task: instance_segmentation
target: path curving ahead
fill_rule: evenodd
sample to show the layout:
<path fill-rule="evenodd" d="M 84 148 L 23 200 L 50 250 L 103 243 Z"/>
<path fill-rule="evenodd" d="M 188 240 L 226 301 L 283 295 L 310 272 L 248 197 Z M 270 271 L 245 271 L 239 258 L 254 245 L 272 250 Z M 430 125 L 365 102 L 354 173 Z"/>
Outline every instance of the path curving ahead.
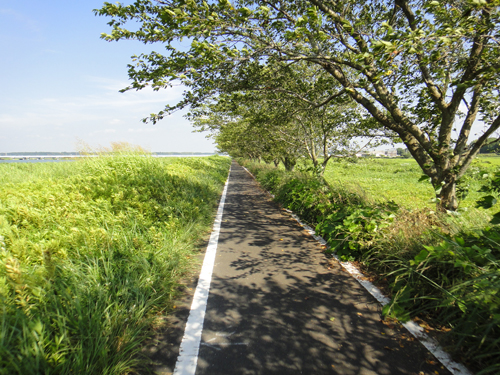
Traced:
<path fill-rule="evenodd" d="M 420 343 L 414 340 L 404 329 L 381 321 L 381 308 L 377 301 L 337 263 L 326 258 L 319 244 L 287 213 L 276 205 L 243 168 L 233 162 L 226 197 L 216 255 L 195 373 L 197 375 L 310 374 L 314 375 L 325 374 L 449 374 Z M 179 351 L 180 333 L 184 328 L 187 312 L 180 309 L 164 339 L 175 344 L 158 343 L 151 352 L 156 362 L 155 370 L 159 374 L 171 374 Z"/>

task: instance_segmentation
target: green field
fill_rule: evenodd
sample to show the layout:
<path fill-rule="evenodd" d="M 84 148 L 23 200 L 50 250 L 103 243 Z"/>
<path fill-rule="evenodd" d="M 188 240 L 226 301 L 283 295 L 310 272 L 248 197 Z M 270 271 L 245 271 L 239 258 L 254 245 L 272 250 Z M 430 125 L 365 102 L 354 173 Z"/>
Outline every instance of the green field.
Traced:
<path fill-rule="evenodd" d="M 156 316 L 163 316 L 172 306 L 172 300 L 179 291 L 178 282 L 190 269 L 200 246 L 200 241 L 209 231 L 220 194 L 227 176 L 230 160 L 222 157 L 198 158 L 155 158 L 143 154 L 125 153 L 72 162 L 0 164 L 0 374 L 122 374 L 136 371 L 145 365 L 139 354 L 143 343 Z"/>
<path fill-rule="evenodd" d="M 361 158 L 355 163 L 341 160 L 330 162 L 324 176 L 330 184 L 338 184 L 349 187 L 362 192 L 370 199 L 377 201 L 392 200 L 401 206 L 410 209 L 419 209 L 424 208 L 435 209 L 435 205 L 432 201 L 434 194 L 431 184 L 426 181 L 418 182 L 423 173 L 414 159 Z M 483 181 L 484 172 L 491 172 L 500 169 L 500 157 L 479 157 L 472 164 L 464 179 L 469 186 L 469 194 L 460 204 L 460 208 L 467 208 L 474 207 L 475 201 L 485 194 L 478 191 Z M 492 209 L 490 213 L 499 212 L 500 207 Z"/>

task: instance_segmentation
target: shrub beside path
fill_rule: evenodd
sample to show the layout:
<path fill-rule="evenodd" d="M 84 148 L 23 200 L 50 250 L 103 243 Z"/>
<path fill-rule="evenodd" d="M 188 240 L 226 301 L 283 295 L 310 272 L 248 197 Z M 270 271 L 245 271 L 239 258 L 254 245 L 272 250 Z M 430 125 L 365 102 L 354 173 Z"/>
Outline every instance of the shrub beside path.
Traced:
<path fill-rule="evenodd" d="M 325 256 L 320 245 L 285 211 L 279 208 L 243 168 L 233 162 L 224 210 L 221 229 L 196 370 L 196 375 L 282 374 L 450 374 L 433 356 L 401 326 L 381 321 L 381 306 L 365 289 L 338 264 Z M 162 340 L 148 349 L 155 362 L 154 370 L 161 375 L 173 372 L 187 313 L 181 306 Z"/>

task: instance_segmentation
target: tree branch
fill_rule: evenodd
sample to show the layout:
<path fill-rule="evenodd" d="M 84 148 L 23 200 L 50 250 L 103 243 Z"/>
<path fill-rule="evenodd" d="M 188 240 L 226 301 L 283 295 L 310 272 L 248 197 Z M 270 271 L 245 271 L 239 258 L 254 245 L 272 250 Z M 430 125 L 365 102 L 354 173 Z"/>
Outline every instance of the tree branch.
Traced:
<path fill-rule="evenodd" d="M 469 151 L 466 156 L 464 160 L 460 166 L 460 169 L 457 175 L 457 179 L 463 176 L 473 159 L 475 157 L 490 135 L 500 128 L 500 114 L 492 123 L 486 132 L 480 137 Z"/>

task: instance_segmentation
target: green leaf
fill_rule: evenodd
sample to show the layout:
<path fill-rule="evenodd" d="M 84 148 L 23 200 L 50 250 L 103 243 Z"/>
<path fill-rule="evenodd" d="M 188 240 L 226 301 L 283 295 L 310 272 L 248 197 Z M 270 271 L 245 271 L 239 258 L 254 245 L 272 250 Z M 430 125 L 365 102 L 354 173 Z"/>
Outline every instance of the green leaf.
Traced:
<path fill-rule="evenodd" d="M 425 175 L 423 175 L 419 178 L 418 182 L 421 182 L 426 181 L 431 182 L 431 178 L 428 176 L 424 174 Z"/>
<path fill-rule="evenodd" d="M 384 317 L 388 315 L 389 314 L 391 309 L 391 305 L 390 304 L 386 304 L 382 309 L 382 316 L 384 316 Z"/>
<path fill-rule="evenodd" d="M 414 261 L 410 261 L 410 264 L 413 265 L 417 265 L 421 263 L 428 257 L 429 253 L 430 252 L 424 249 L 420 251 L 420 253 L 415 256 Z"/>
<path fill-rule="evenodd" d="M 40 320 L 36 320 L 32 326 L 32 329 L 37 333 L 41 335 L 43 331 L 44 326 Z"/>
<path fill-rule="evenodd" d="M 466 305 L 459 301 L 457 301 L 457 304 L 460 309 L 463 313 L 466 313 L 467 312 L 467 308 Z"/>
<path fill-rule="evenodd" d="M 450 45 L 451 43 L 451 39 L 447 37 L 440 37 L 440 40 L 446 45 Z"/>
<path fill-rule="evenodd" d="M 488 209 L 495 205 L 497 203 L 497 199 L 493 196 L 492 195 L 488 195 L 488 196 L 483 197 L 479 200 L 476 203 L 476 207 L 481 207 L 485 209 Z"/>
<path fill-rule="evenodd" d="M 455 237 L 455 241 L 461 246 L 465 246 L 465 242 L 463 238 L 459 237 Z"/>
<path fill-rule="evenodd" d="M 493 224 L 500 224 L 500 212 L 493 215 L 492 221 L 491 219 L 490 223 Z"/>

